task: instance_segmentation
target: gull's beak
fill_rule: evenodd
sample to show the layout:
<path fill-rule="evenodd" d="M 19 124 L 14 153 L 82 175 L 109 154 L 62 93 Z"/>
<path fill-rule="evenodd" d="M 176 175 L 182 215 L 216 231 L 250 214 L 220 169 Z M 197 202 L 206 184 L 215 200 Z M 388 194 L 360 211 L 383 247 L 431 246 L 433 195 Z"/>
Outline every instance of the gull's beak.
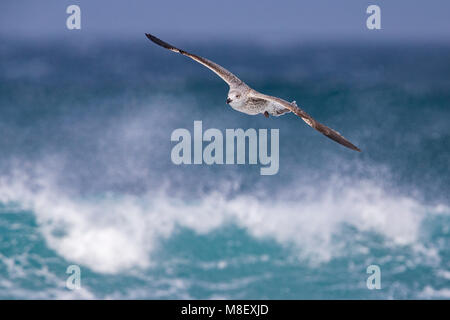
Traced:
<path fill-rule="evenodd" d="M 227 105 L 228 104 L 233 100 L 228 97 L 226 101 Z"/>

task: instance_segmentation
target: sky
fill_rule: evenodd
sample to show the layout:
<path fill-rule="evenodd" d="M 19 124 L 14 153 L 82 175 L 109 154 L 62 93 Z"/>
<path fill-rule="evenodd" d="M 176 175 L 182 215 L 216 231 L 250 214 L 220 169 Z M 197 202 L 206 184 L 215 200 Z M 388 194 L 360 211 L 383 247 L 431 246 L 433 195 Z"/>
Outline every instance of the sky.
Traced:
<path fill-rule="evenodd" d="M 283 1 L 265 0 L 229 0 L 225 1 L 199 0 L 186 1 L 156 0 L 113 1 L 109 0 L 42 0 L 38 1 L 24 0 L 1 0 L 0 5 L 0 36 L 43 39 L 48 38 L 63 37 L 72 32 L 78 32 L 87 37 L 109 37 L 131 39 L 142 37 L 142 33 L 148 32 L 160 35 L 198 40 L 216 38 L 240 38 L 261 41 L 269 40 L 292 41 L 300 39 L 356 39 L 385 39 L 389 40 L 404 39 L 430 39 L 444 41 L 450 40 L 450 0 L 372 0 L 287 0 Z M 73 3 L 81 7 L 81 31 L 68 30 L 66 26 L 67 13 L 66 8 Z M 366 26 L 367 7 L 373 3 L 381 8 L 381 30 L 368 30 Z"/>

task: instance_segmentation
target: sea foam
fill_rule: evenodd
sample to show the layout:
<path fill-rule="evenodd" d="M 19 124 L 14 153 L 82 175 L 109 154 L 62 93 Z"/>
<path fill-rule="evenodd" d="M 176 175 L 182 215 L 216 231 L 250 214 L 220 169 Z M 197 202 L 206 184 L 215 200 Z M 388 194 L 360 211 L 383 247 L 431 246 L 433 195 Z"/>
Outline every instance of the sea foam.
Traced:
<path fill-rule="evenodd" d="M 231 197 L 215 190 L 188 202 L 172 196 L 165 191 L 151 192 L 141 195 L 105 195 L 92 200 L 66 194 L 55 186 L 49 173 L 36 178 L 32 188 L 28 176 L 17 173 L 0 179 L 0 203 L 19 204 L 22 208 L 30 210 L 35 214 L 41 231 L 49 246 L 69 261 L 73 261 L 101 273 L 117 273 L 136 268 L 147 268 L 153 264 L 152 253 L 159 247 L 160 241 L 173 235 L 180 228 L 187 228 L 201 234 L 205 234 L 232 223 L 243 229 L 257 239 L 272 239 L 281 245 L 293 246 L 298 258 L 315 264 L 329 261 L 345 253 L 345 244 L 335 239 L 342 231 L 343 226 L 349 226 L 363 232 L 373 232 L 382 236 L 393 245 L 417 245 L 423 218 L 428 208 L 416 200 L 389 192 L 370 180 L 346 181 L 337 178 L 326 188 L 308 185 L 286 186 L 274 192 L 270 198 L 261 198 L 251 194 L 239 194 Z M 303 197 L 297 197 L 302 188 L 306 190 Z M 297 190 L 290 198 L 291 189 Z"/>

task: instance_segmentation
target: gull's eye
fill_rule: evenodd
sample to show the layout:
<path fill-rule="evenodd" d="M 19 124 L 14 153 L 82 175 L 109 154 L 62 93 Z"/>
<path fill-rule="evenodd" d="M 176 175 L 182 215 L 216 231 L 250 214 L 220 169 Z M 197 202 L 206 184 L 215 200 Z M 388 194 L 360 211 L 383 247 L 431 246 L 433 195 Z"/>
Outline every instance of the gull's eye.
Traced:
<path fill-rule="evenodd" d="M 237 93 L 236 98 L 240 98 L 240 94 L 238 94 Z"/>

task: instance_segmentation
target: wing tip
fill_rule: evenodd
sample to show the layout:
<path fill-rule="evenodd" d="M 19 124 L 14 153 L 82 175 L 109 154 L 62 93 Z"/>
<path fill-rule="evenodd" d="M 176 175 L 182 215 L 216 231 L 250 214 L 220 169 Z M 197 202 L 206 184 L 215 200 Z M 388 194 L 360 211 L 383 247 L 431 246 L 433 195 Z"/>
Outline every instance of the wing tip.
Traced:
<path fill-rule="evenodd" d="M 157 42 L 154 40 L 159 40 L 159 39 L 148 33 L 145 33 L 146 37 L 153 42 Z"/>
<path fill-rule="evenodd" d="M 171 45 L 156 37 L 149 33 L 145 33 L 146 37 L 153 42 L 158 45 L 167 49 L 172 50 L 170 51 L 175 51 L 179 52 L 181 51 L 177 48 Z"/>
<path fill-rule="evenodd" d="M 335 141 L 346 147 L 350 149 L 358 152 L 362 152 L 362 150 L 344 138 L 342 137 L 344 140 L 345 141 L 341 141 L 335 140 Z"/>

